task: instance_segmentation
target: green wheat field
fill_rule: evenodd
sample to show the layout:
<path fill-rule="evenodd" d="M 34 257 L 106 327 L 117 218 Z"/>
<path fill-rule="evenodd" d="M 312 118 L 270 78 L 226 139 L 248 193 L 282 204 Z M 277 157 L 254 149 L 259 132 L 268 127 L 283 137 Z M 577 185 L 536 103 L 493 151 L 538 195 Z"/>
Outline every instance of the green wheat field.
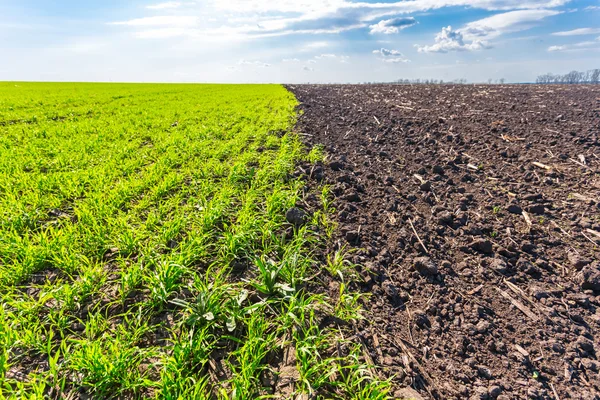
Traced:
<path fill-rule="evenodd" d="M 15 399 L 203 399 L 308 398 L 387 399 L 389 383 L 378 379 L 358 339 L 352 339 L 354 324 L 361 319 L 362 296 L 350 290 L 353 270 L 342 252 L 326 254 L 327 244 L 334 227 L 328 217 L 332 211 L 327 186 L 316 191 L 321 208 L 311 213 L 307 224 L 293 228 L 286 220 L 286 211 L 302 202 L 305 184 L 293 174 L 298 162 L 319 162 L 324 156 L 320 149 L 306 150 L 294 132 L 297 100 L 280 85 L 62 84 L 6 82 L 0 85 L 0 398 Z M 337 282 L 335 294 L 318 286 L 330 281 Z M 339 323 L 323 324 L 328 317 Z"/>

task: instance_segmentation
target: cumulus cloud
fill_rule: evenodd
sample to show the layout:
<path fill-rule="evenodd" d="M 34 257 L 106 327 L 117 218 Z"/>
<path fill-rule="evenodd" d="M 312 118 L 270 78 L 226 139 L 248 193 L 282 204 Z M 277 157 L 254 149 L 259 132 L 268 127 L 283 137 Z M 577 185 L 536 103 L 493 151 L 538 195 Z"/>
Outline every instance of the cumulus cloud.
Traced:
<path fill-rule="evenodd" d="M 386 56 L 402 56 L 402 53 L 396 50 L 392 50 L 384 48 L 381 48 L 381 49 L 373 51 L 373 54 L 378 54 L 385 57 Z"/>
<path fill-rule="evenodd" d="M 413 17 L 408 17 L 404 18 L 396 18 L 385 20 L 380 21 L 376 24 L 369 26 L 371 34 L 396 34 L 401 30 L 413 26 L 418 23 Z"/>
<path fill-rule="evenodd" d="M 472 51 L 492 48 L 489 41 L 504 34 L 526 30 L 536 26 L 542 19 L 561 14 L 561 11 L 542 9 L 532 9 L 528 10 L 518 10 L 501 13 L 485 18 L 467 23 L 464 27 L 453 31 L 451 26 L 442 29 L 442 31 L 436 35 L 434 44 L 429 46 L 416 46 L 419 52 L 428 53 L 446 53 L 454 51 Z"/>
<path fill-rule="evenodd" d="M 434 44 L 430 46 L 417 46 L 419 52 L 426 53 L 445 53 L 453 51 L 469 51 L 485 49 L 492 47 L 487 42 L 480 40 L 474 40 L 469 43 L 465 42 L 462 32 L 457 31 L 453 31 L 451 26 L 442 28 L 442 31 L 436 35 Z"/>
<path fill-rule="evenodd" d="M 552 35 L 557 36 L 570 36 L 585 35 L 589 35 L 596 34 L 600 33 L 600 28 L 578 28 L 580 29 L 576 29 L 567 31 L 556 32 L 552 33 Z"/>
<path fill-rule="evenodd" d="M 406 63 L 411 61 L 406 59 L 400 51 L 391 49 L 381 48 L 381 49 L 372 51 L 374 52 L 372 53 L 380 56 L 380 60 L 387 63 Z"/>

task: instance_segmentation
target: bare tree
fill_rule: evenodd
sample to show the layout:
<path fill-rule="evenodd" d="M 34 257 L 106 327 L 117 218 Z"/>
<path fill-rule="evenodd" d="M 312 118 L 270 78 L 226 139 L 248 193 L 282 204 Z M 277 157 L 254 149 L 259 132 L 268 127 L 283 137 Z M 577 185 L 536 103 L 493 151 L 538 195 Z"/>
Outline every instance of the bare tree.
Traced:
<path fill-rule="evenodd" d="M 542 84 L 578 84 L 583 83 L 592 84 L 596 84 L 600 83 L 600 69 L 595 69 L 584 72 L 580 72 L 574 70 L 564 75 L 555 75 L 550 73 L 538 76 L 535 82 Z"/>

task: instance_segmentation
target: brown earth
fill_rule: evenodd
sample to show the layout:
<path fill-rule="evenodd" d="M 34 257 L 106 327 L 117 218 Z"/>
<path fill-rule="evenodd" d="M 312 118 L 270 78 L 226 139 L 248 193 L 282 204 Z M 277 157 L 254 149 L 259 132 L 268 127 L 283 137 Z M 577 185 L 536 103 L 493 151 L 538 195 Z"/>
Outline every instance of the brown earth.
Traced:
<path fill-rule="evenodd" d="M 309 145 L 323 144 L 329 161 L 305 172 L 314 180 L 332 185 L 337 211 L 337 246 L 347 245 L 357 248 L 354 258 L 364 279 L 363 291 L 371 293 L 366 320 L 359 331 L 381 376 L 392 377 L 398 398 L 402 389 L 411 386 L 424 398 L 449 399 L 600 399 L 600 365 L 596 351 L 600 351 L 600 266 L 599 262 L 600 226 L 600 86 L 403 86 L 399 85 L 343 86 L 296 85 L 288 87 L 302 103 L 298 129 Z"/>

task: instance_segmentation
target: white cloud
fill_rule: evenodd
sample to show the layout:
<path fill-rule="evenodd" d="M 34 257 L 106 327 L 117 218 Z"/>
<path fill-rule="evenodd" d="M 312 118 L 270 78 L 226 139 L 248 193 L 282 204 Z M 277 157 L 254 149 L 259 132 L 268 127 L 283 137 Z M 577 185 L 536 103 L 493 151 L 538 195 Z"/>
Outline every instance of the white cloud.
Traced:
<path fill-rule="evenodd" d="M 470 51 L 490 48 L 490 45 L 483 41 L 479 40 L 474 40 L 469 43 L 466 43 L 461 32 L 457 31 L 453 31 L 451 26 L 442 28 L 442 31 L 436 35 L 434 44 L 430 46 L 417 46 L 419 52 L 426 53 L 446 53 L 452 51 Z"/>
<path fill-rule="evenodd" d="M 310 72 L 314 71 L 314 68 L 308 67 L 309 66 L 304 66 L 303 69 L 305 71 Z"/>
<path fill-rule="evenodd" d="M 382 59 L 383 62 L 390 63 L 409 63 L 410 61 L 410 60 L 403 57 L 393 57 L 391 58 L 386 58 Z"/>
<path fill-rule="evenodd" d="M 381 48 L 381 49 L 372 51 L 374 52 L 372 53 L 380 56 L 380 60 L 387 63 L 406 63 L 411 61 L 406 59 L 400 51 L 391 49 Z"/>
<path fill-rule="evenodd" d="M 380 2 L 376 3 L 358 2 L 347 0 L 280 0 L 276 1 L 268 0 L 211 0 L 216 8 L 231 12 L 248 13 L 295 13 L 316 15 L 331 14 L 340 14 L 347 10 L 357 9 L 374 11 L 376 13 L 408 13 L 454 6 L 464 6 L 489 10 L 531 9 L 538 8 L 558 7 L 568 3 L 568 0 L 525 0 L 521 1 L 513 0 L 410 0 L 391 2 Z"/>
<path fill-rule="evenodd" d="M 287 59 L 282 59 L 282 63 L 298 63 L 301 61 L 297 58 L 285 58 Z"/>
<path fill-rule="evenodd" d="M 419 52 L 430 53 L 445 53 L 453 51 L 471 51 L 492 48 L 488 41 L 504 34 L 526 30 L 536 26 L 542 19 L 560 14 L 561 11 L 542 9 L 531 9 L 529 10 L 518 10 L 501 13 L 485 18 L 467 23 L 464 27 L 453 31 L 451 27 L 443 28 L 441 32 L 436 35 L 434 44 L 429 46 L 416 46 Z"/>
<path fill-rule="evenodd" d="M 182 3 L 180 2 L 173 1 L 169 1 L 167 2 L 160 3 L 158 4 L 150 5 L 146 7 L 147 9 L 158 10 L 169 9 L 173 9 L 181 7 Z"/>
<path fill-rule="evenodd" d="M 600 45 L 600 43 L 597 41 L 583 41 L 585 42 L 581 42 L 573 44 L 574 47 L 588 47 L 595 46 L 593 47 Z"/>
<path fill-rule="evenodd" d="M 548 52 L 555 52 L 562 51 L 566 49 L 566 46 L 551 46 L 548 48 Z"/>
<path fill-rule="evenodd" d="M 578 28 L 580 29 L 576 29 L 568 31 L 556 32 L 552 33 L 552 35 L 557 36 L 568 36 L 587 35 L 596 34 L 600 33 L 600 28 Z"/>
<path fill-rule="evenodd" d="M 413 26 L 418 23 L 413 17 L 408 17 L 406 18 L 397 18 L 385 20 L 380 21 L 376 24 L 369 26 L 371 34 L 395 34 L 402 30 L 407 28 Z"/>
<path fill-rule="evenodd" d="M 402 53 L 396 50 L 392 50 L 384 48 L 381 48 L 381 49 L 373 51 L 373 54 L 378 54 L 385 57 L 388 56 L 402 56 Z"/>
<path fill-rule="evenodd" d="M 314 57 L 316 58 L 314 59 L 324 59 L 328 58 L 330 59 L 338 57 L 334 54 L 322 54 Z"/>
<path fill-rule="evenodd" d="M 468 23 L 462 28 L 456 31 L 462 34 L 464 39 L 469 40 L 490 40 L 503 34 L 521 31 L 529 29 L 533 27 L 542 19 L 560 14 L 560 11 L 541 9 L 535 10 L 517 10 L 498 14 L 479 20 Z"/>
<path fill-rule="evenodd" d="M 560 45 L 550 46 L 548 49 L 549 52 L 570 51 L 576 51 L 596 49 L 600 49 L 600 37 L 593 41 L 586 41 L 574 43 L 566 45 Z"/>
<path fill-rule="evenodd" d="M 600 10 L 600 6 L 589 6 L 584 9 L 584 10 L 591 11 Z"/>
<path fill-rule="evenodd" d="M 488 10 L 537 10 L 562 6 L 571 0 L 411 0 L 369 3 L 364 1 L 342 0 L 206 0 L 182 3 L 174 1 L 149 6 L 155 9 L 176 9 L 175 4 L 187 5 L 182 21 L 166 19 L 174 17 L 148 17 L 119 22 L 115 25 L 138 26 L 141 30 L 145 26 L 155 26 L 159 23 L 167 29 L 181 28 L 183 22 L 187 28 L 176 31 L 141 33 L 138 37 L 158 37 L 187 36 L 199 38 L 227 37 L 231 40 L 236 39 L 255 39 L 296 34 L 303 35 L 334 34 L 357 29 L 369 29 L 374 33 L 396 33 L 402 28 L 410 25 L 409 18 L 401 18 L 406 14 L 436 10 L 446 7 L 463 7 Z M 203 23 L 214 19 L 218 20 L 200 30 L 191 27 L 191 20 L 201 15 Z M 385 16 L 390 18 L 382 20 Z"/>

